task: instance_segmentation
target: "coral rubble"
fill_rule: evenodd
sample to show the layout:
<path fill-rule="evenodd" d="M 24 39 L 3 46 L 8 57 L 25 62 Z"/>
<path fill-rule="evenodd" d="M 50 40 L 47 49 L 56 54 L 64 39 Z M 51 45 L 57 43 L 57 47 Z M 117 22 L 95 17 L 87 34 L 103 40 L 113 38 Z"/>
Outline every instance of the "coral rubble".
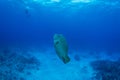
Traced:
<path fill-rule="evenodd" d="M 93 80 L 120 80 L 120 60 L 116 61 L 104 60 L 96 60 L 98 61 L 93 61 L 91 64 L 92 67 L 95 71 L 95 77 L 94 75 Z"/>

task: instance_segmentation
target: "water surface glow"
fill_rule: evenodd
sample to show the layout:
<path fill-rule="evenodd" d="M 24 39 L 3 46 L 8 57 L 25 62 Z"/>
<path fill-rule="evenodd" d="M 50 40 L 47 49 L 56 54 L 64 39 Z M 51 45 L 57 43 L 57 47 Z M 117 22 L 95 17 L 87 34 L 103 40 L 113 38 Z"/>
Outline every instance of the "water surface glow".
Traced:
<path fill-rule="evenodd" d="M 101 0 L 21 0 L 15 1 L 17 0 L 13 1 L 15 0 L 9 0 L 9 1 L 13 2 L 11 1 L 17 2 L 23 5 L 27 8 L 28 8 L 28 6 L 32 8 L 33 7 L 36 5 L 37 6 L 49 7 L 50 8 L 59 10 L 64 9 L 68 9 L 68 8 L 73 10 L 73 9 L 77 10 L 83 8 L 87 6 L 88 7 L 94 6 L 99 7 L 99 6 L 103 8 L 103 7 L 112 8 L 110 7 L 115 8 L 120 8 L 120 1 L 116 1 L 118 0 L 114 1 L 104 0 L 105 1 Z"/>

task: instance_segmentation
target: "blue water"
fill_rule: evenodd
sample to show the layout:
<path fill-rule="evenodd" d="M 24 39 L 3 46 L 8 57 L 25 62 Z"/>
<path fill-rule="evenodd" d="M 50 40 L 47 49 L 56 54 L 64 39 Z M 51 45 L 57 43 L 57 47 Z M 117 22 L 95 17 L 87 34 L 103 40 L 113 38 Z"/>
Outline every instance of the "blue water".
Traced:
<path fill-rule="evenodd" d="M 0 36 L 3 44 L 10 43 L 19 43 L 26 42 L 24 43 L 32 42 L 36 44 L 39 43 L 39 44 L 48 45 L 52 45 L 52 38 L 55 33 L 60 33 L 65 35 L 69 43 L 72 48 L 77 47 L 75 46 L 82 48 L 82 47 L 89 48 L 93 47 L 94 48 L 103 48 L 106 50 L 119 51 L 120 46 L 120 31 L 120 27 L 119 29 L 120 23 L 120 16 L 119 1 L 104 1 L 100 3 L 97 3 L 97 1 L 91 3 L 81 4 L 84 6 L 83 7 L 76 9 L 70 9 L 69 7 L 62 10 L 61 11 L 59 7 L 57 11 L 53 10 L 58 6 L 50 8 L 39 4 L 32 3 L 28 5 L 32 8 L 26 14 L 25 10 L 25 6 L 23 6 L 22 0 L 17 0 L 19 1 L 10 0 L 12 1 L 1 1 L 0 26 L 0 32 L 1 32 Z M 117 4 L 112 6 L 112 3 L 116 3 L 114 2 L 118 2 Z M 108 6 L 105 2 L 110 2 Z M 78 5 L 78 4 L 74 6 L 75 7 L 79 6 Z"/>
<path fill-rule="evenodd" d="M 3 47 L 14 46 L 23 46 L 21 47 L 30 46 L 35 46 L 41 48 L 41 49 L 51 47 L 49 48 L 53 48 L 53 36 L 55 33 L 62 34 L 64 35 L 69 45 L 69 51 L 75 50 L 76 51 L 88 51 L 90 50 L 100 52 L 104 52 L 104 51 L 111 54 L 117 54 L 119 57 L 120 51 L 120 1 L 118 0 L 81 0 L 75 3 L 70 1 L 73 1 L 71 0 L 66 0 L 68 1 L 61 0 L 59 3 L 59 0 L 53 0 L 53 2 L 50 2 L 50 0 L 1 0 L 0 3 L 0 44 L 1 50 Z"/>

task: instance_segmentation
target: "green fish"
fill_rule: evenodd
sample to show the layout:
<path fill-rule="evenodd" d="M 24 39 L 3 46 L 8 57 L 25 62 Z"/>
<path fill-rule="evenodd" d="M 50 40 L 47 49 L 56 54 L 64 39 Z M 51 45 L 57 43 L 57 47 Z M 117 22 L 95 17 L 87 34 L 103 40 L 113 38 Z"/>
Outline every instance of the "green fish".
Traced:
<path fill-rule="evenodd" d="M 65 64 L 69 62 L 70 60 L 70 59 L 68 55 L 68 45 L 65 38 L 62 34 L 55 34 L 53 38 L 54 40 L 54 47 L 56 52 L 58 56 Z"/>

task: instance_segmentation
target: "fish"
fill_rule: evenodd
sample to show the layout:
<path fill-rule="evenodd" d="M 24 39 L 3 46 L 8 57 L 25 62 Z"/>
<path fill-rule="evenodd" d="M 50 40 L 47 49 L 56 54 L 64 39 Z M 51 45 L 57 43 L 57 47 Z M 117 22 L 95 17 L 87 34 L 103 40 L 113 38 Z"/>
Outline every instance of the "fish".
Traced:
<path fill-rule="evenodd" d="M 53 38 L 54 40 L 54 46 L 56 53 L 58 56 L 65 64 L 69 62 L 70 61 L 70 57 L 68 55 L 68 46 L 67 42 L 65 38 L 62 34 L 54 34 Z"/>

